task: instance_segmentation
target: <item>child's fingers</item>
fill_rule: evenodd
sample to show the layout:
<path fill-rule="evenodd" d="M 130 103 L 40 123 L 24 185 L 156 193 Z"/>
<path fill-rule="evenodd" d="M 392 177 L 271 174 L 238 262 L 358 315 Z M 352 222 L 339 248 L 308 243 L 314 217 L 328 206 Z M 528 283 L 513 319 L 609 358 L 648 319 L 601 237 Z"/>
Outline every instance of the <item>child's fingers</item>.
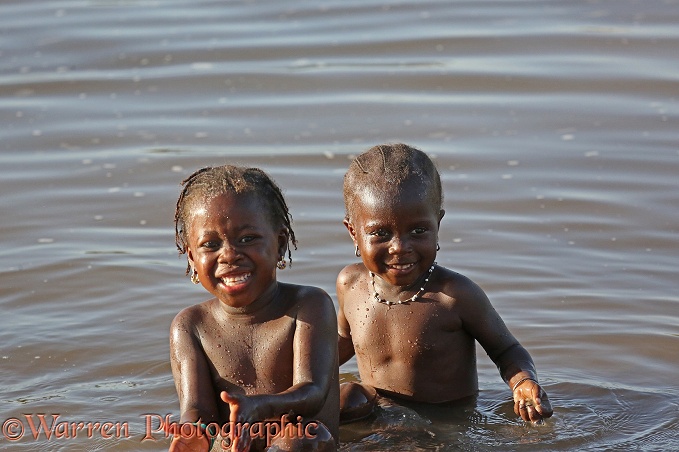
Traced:
<path fill-rule="evenodd" d="M 230 404 L 239 402 L 238 401 L 234 396 L 233 396 L 226 391 L 222 391 L 220 394 L 221 399 L 225 402 Z"/>
<path fill-rule="evenodd" d="M 536 408 L 542 417 L 548 417 L 552 416 L 553 412 L 550 400 L 546 396 L 536 400 L 537 404 L 536 403 Z"/>
<path fill-rule="evenodd" d="M 542 417 L 548 417 L 552 415 L 551 404 L 547 395 L 541 387 L 536 385 L 532 394 L 533 405 L 538 414 Z"/>
<path fill-rule="evenodd" d="M 533 401 L 529 400 L 522 400 L 517 403 L 517 406 L 516 410 L 521 419 L 527 422 L 536 422 L 542 419 L 538 406 L 534 405 Z"/>
<path fill-rule="evenodd" d="M 230 394 L 226 391 L 222 391 L 220 394 L 221 399 L 225 402 L 229 404 L 230 412 L 230 422 L 240 422 L 239 415 L 240 401 L 237 397 Z"/>
<path fill-rule="evenodd" d="M 526 413 L 528 418 L 527 421 L 529 421 L 533 422 L 538 420 L 541 418 L 538 413 L 534 406 L 530 405 L 526 405 Z"/>
<path fill-rule="evenodd" d="M 528 394 L 522 394 L 515 400 L 514 411 L 523 420 L 527 422 L 538 422 L 544 417 L 548 417 L 552 414 L 547 414 L 551 409 L 548 399 L 545 398 L 547 406 L 543 406 L 543 400 L 540 396 L 542 392 L 540 386 L 532 387 Z"/>
<path fill-rule="evenodd" d="M 533 408 L 524 400 L 520 401 L 516 403 L 515 411 L 517 415 L 521 417 L 522 420 L 526 421 L 530 421 L 530 419 L 531 415 L 529 410 Z"/>

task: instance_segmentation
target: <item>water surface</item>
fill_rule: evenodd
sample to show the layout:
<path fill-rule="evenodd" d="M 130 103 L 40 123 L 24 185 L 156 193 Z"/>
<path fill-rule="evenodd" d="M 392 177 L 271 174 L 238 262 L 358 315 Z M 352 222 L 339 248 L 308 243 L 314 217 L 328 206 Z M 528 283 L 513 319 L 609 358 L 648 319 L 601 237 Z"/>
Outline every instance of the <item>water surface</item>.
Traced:
<path fill-rule="evenodd" d="M 183 307 L 206 299 L 206 293 L 183 276 L 185 262 L 175 253 L 172 221 L 181 179 L 202 166 L 230 162 L 261 166 L 284 187 L 300 242 L 292 269 L 280 272 L 280 280 L 320 286 L 334 296 L 334 278 L 341 267 L 355 259 L 351 242 L 342 225 L 341 179 L 353 155 L 384 141 L 404 141 L 432 154 L 441 172 L 446 196 L 438 262 L 469 276 L 484 288 L 512 331 L 533 355 L 556 414 L 542 426 L 525 425 L 512 414 L 511 396 L 490 360 L 479 350 L 480 392 L 476 404 L 453 411 L 446 422 L 433 422 L 406 410 L 387 409 L 376 423 L 343 427 L 343 450 L 670 450 L 679 448 L 678 370 L 679 308 L 675 278 L 679 216 L 678 186 L 679 2 L 670 0 L 514 1 L 277 1 L 5 0 L 0 6 L 0 178 L 3 245 L 0 250 L 0 370 L 2 422 L 18 416 L 27 429 L 23 438 L 11 443 L 3 430 L 0 449 L 74 451 L 167 450 L 167 439 L 144 439 L 146 414 L 178 416 L 178 403 L 169 367 L 168 334 L 170 320 Z M 128 422 L 129 438 L 79 435 L 75 438 L 33 438 L 24 415 L 57 414 L 66 422 Z M 344 380 L 358 377 L 354 360 L 340 369 Z"/>

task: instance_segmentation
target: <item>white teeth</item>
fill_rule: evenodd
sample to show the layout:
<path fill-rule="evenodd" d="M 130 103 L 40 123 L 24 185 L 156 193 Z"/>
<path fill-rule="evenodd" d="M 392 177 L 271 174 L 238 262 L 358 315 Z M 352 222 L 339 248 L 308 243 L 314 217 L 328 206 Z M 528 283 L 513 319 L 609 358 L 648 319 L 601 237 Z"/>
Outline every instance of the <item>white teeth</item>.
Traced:
<path fill-rule="evenodd" d="M 404 265 L 392 265 L 391 267 L 397 270 L 404 270 L 412 267 L 415 264 L 406 264 Z"/>
<path fill-rule="evenodd" d="M 251 273 L 247 273 L 238 276 L 222 278 L 222 282 L 226 285 L 231 285 L 238 284 L 248 279 L 251 275 Z"/>

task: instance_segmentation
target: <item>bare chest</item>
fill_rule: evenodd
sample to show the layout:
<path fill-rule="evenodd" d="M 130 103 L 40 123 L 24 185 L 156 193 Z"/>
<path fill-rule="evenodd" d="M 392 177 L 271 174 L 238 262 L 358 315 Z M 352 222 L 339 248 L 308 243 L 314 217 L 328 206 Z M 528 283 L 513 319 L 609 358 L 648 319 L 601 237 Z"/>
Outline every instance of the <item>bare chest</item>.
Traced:
<path fill-rule="evenodd" d="M 461 332 L 462 325 L 454 310 L 442 307 L 436 300 L 426 298 L 413 303 L 389 306 L 368 300 L 355 303 L 352 308 L 344 311 L 351 328 L 352 336 L 357 354 L 368 354 L 380 359 L 389 360 L 392 356 L 405 357 L 410 355 L 422 357 L 428 354 L 436 355 L 449 345 L 452 339 Z"/>
<path fill-rule="evenodd" d="M 261 324 L 250 324 L 242 322 L 231 322 L 225 325 L 215 326 L 211 331 L 207 330 L 201 340 L 206 355 L 211 366 L 212 375 L 216 388 L 221 389 L 237 386 L 244 388 L 247 394 L 277 392 L 288 388 L 291 384 L 293 376 L 293 346 L 295 331 L 295 320 L 290 317 L 284 316 Z"/>

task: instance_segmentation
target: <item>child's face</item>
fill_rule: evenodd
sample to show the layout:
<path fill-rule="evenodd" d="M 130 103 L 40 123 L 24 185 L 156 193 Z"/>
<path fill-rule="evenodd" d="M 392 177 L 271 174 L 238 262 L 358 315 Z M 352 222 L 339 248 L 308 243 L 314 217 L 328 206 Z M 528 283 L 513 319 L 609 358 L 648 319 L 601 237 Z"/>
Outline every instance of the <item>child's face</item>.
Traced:
<path fill-rule="evenodd" d="M 363 193 L 351 212 L 352 217 L 344 223 L 360 251 L 364 265 L 371 271 L 390 284 L 398 286 L 409 286 L 433 264 L 436 256 L 439 224 L 444 212 L 435 208 L 423 189 L 404 190 L 401 194 L 383 194 L 374 189 Z"/>
<path fill-rule="evenodd" d="M 225 193 L 197 204 L 190 218 L 188 228 L 188 261 L 195 269 L 203 287 L 222 301 L 232 307 L 244 307 L 256 300 L 276 279 L 276 263 L 285 252 L 287 244 L 287 237 L 285 229 L 275 230 L 262 203 L 253 195 L 239 195 L 231 193 Z"/>

